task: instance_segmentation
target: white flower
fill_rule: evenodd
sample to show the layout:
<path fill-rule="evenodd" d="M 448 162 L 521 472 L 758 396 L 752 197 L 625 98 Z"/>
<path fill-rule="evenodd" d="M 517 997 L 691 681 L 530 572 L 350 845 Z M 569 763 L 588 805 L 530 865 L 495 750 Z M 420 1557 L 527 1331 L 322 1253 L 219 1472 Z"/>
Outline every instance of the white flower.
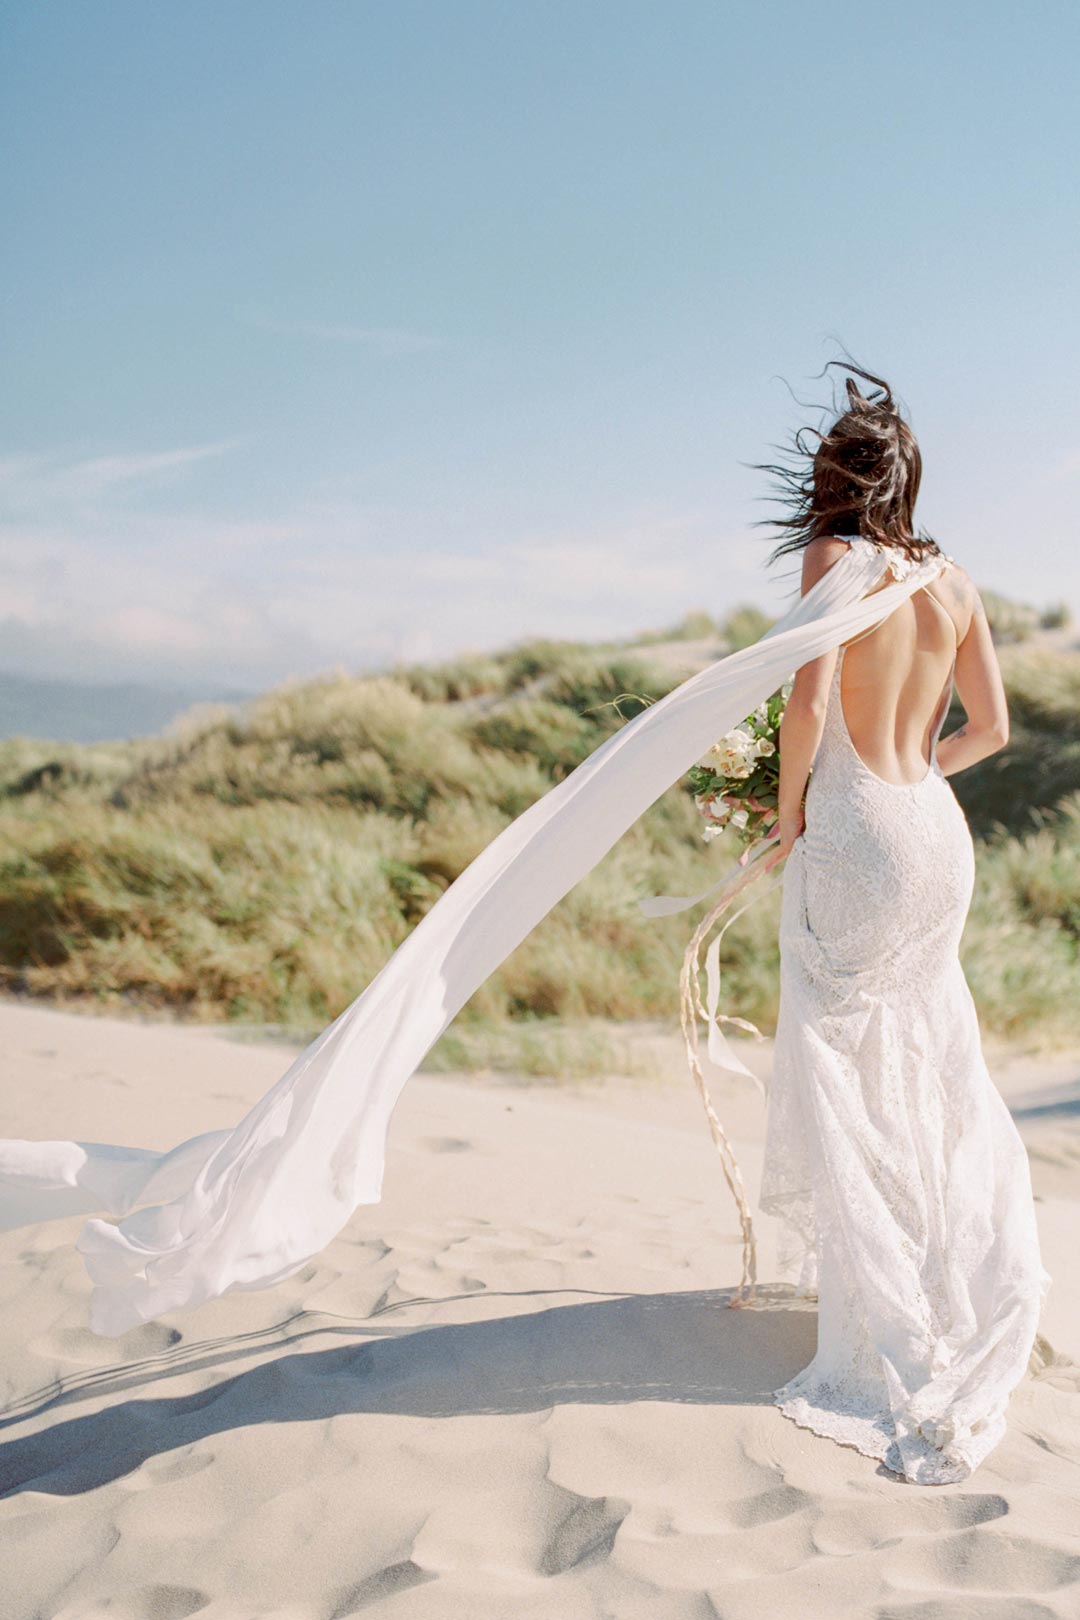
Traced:
<path fill-rule="evenodd" d="M 741 729 L 737 728 L 719 740 L 710 751 L 714 763 L 711 767 L 720 774 L 737 779 L 750 774 L 756 753 L 757 739 Z"/>
<path fill-rule="evenodd" d="M 746 809 L 740 808 L 732 812 L 730 819 L 731 824 L 737 828 L 742 829 L 746 827 L 749 817 L 749 813 Z"/>
<path fill-rule="evenodd" d="M 710 822 L 704 827 L 702 835 L 704 840 L 709 841 L 719 836 L 724 831 L 723 826 L 715 822 Z"/>
<path fill-rule="evenodd" d="M 725 823 L 730 813 L 730 806 L 724 803 L 714 795 L 703 795 L 696 800 L 700 811 L 707 820 L 721 823 Z"/>
<path fill-rule="evenodd" d="M 768 737 L 762 737 L 757 740 L 756 751 L 758 755 L 767 756 L 774 754 L 776 751 L 775 745 Z"/>
<path fill-rule="evenodd" d="M 902 554 L 898 555 L 894 553 L 888 558 L 887 567 L 893 578 L 899 581 L 905 578 L 916 567 L 915 559 L 907 555 Z"/>

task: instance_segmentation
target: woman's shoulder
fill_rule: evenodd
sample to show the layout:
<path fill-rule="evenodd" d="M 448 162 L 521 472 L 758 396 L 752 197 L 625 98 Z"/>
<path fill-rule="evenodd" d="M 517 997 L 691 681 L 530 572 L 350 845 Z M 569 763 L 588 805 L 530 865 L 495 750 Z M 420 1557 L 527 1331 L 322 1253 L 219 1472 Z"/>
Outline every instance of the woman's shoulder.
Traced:
<path fill-rule="evenodd" d="M 957 581 L 967 578 L 965 571 L 954 556 L 947 552 L 935 541 L 914 536 L 909 543 L 860 539 L 854 543 L 866 547 L 882 556 L 889 572 L 897 580 L 904 579 L 916 569 L 937 562 L 940 576 L 953 575 Z"/>
<path fill-rule="evenodd" d="M 966 569 L 950 555 L 933 585 L 935 592 L 957 621 L 959 639 L 963 639 L 975 613 L 981 610 L 981 601 L 977 587 Z"/>
<path fill-rule="evenodd" d="M 935 577 L 947 582 L 950 593 L 969 602 L 976 590 L 962 565 L 934 541 L 913 537 L 911 545 L 875 540 L 861 536 L 822 534 L 812 538 L 803 546 L 802 589 L 804 594 L 847 553 L 861 551 L 883 559 L 888 576 L 897 581 L 905 579 L 915 570 L 936 559 L 941 563 Z"/>
<path fill-rule="evenodd" d="M 946 552 L 935 541 L 924 545 L 922 558 L 912 556 L 902 547 L 897 548 L 897 566 L 890 555 L 888 566 L 895 578 L 902 579 L 927 562 L 939 564 L 923 582 L 923 586 L 953 618 L 958 642 L 963 639 L 980 604 L 979 593 L 968 572 L 954 556 Z M 892 553 L 892 546 L 885 546 L 884 550 Z"/>
<path fill-rule="evenodd" d="M 801 589 L 804 594 L 858 543 L 857 539 L 834 535 L 819 535 L 810 539 L 803 548 Z"/>

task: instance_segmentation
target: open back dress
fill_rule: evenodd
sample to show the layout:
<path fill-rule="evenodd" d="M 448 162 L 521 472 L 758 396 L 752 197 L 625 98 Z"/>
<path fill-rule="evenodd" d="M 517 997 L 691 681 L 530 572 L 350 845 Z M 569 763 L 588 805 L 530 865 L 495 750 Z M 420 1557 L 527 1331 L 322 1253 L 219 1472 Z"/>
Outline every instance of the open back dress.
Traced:
<path fill-rule="evenodd" d="M 839 647 L 823 730 L 806 793 L 805 827 L 787 857 L 780 924 L 781 996 L 760 1195 L 761 1208 L 781 1218 L 781 1261 L 796 1272 L 798 1290 L 818 1297 L 818 1345 L 811 1363 L 772 1396 L 794 1422 L 861 1451 L 917 1484 L 948 1483 L 965 1478 L 1002 1438 L 1009 1395 L 1026 1371 L 1049 1275 L 1042 1267 L 1026 1149 L 983 1060 L 977 1015 L 957 951 L 974 887 L 974 847 L 965 815 L 936 758 L 936 745 L 952 688 L 951 674 L 930 725 L 930 757 L 923 776 L 905 784 L 887 781 L 864 762 L 849 733 L 841 692 L 847 646 Z M 911 564 L 900 550 L 890 566 L 899 579 Z"/>

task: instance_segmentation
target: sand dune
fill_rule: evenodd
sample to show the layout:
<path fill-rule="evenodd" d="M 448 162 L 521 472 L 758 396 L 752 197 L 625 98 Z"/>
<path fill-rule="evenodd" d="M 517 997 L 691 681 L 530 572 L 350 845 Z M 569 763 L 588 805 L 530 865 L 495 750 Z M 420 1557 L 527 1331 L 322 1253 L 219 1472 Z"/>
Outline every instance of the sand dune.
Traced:
<path fill-rule="evenodd" d="M 0 1242 L 2 1389 L 0 1552 L 4 1620 L 342 1619 L 353 1614 L 425 1620 L 756 1620 L 781 1614 L 899 1620 L 1063 1620 L 1080 1615 L 1080 1317 L 1075 1256 L 1080 1174 L 1080 1059 L 987 1048 L 992 1068 L 1030 1147 L 1045 1265 L 1055 1276 L 1030 1374 L 1013 1397 L 1008 1437 L 968 1482 L 934 1489 L 906 1485 L 873 1461 L 795 1427 L 767 1397 L 814 1353 L 816 1309 L 774 1281 L 773 1223 L 758 1216 L 760 1308 L 725 1309 L 741 1267 L 737 1222 L 700 1106 L 672 1040 L 658 1040 L 656 1077 L 560 1086 L 420 1075 L 408 1083 L 391 1126 L 384 1202 L 363 1209 L 308 1269 L 270 1291 L 234 1295 L 110 1340 L 86 1329 L 88 1283 L 72 1244 L 81 1219 L 7 1233 Z M 197 1029 L 92 1018 L 2 1004 L 3 1135 L 69 1135 L 157 1146 L 230 1122 L 288 1066 L 289 1050 Z M 760 1164 L 763 1106 L 751 1086 L 715 1093 L 753 1194 Z M 747 1057 L 767 1066 L 767 1042 Z"/>

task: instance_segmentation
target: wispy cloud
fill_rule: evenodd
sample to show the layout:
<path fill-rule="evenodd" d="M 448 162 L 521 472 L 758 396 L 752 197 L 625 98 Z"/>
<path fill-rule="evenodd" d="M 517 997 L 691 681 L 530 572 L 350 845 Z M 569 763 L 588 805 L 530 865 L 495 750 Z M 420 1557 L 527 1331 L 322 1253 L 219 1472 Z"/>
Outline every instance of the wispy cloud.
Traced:
<path fill-rule="evenodd" d="M 577 531 L 563 526 L 536 533 L 484 511 L 366 501 L 359 492 L 315 487 L 291 509 L 264 518 L 220 516 L 206 509 L 181 475 L 242 441 L 222 440 L 158 451 L 123 451 L 87 458 L 24 454 L 0 460 L 0 668 L 23 674 L 222 682 L 253 688 L 339 666 L 360 669 L 496 646 L 534 635 L 601 639 L 673 622 L 691 607 L 760 596 L 756 555 L 716 537 L 709 515 L 698 511 L 625 513 L 617 521 Z M 164 479 L 175 481 L 166 499 L 156 486 Z"/>
<path fill-rule="evenodd" d="M 247 316 L 252 323 L 264 329 L 283 335 L 336 343 L 362 345 L 384 356 L 393 356 L 419 353 L 445 347 L 445 340 L 432 335 L 404 329 L 365 326 L 348 323 L 328 323 L 304 320 L 281 320 L 257 313 Z"/>
<path fill-rule="evenodd" d="M 73 460 L 47 455 L 15 456 L 0 459 L 0 507 L 12 511 L 44 513 L 52 509 L 98 503 L 129 487 L 153 484 L 208 459 L 220 456 L 247 441 L 246 435 L 213 442 L 159 451 L 129 452 Z"/>
<path fill-rule="evenodd" d="M 272 519 L 223 520 L 194 513 L 150 511 L 116 500 L 65 521 L 10 520 L 0 524 L 0 668 L 26 674 L 221 682 L 251 689 L 341 666 L 357 670 L 499 646 L 534 635 L 587 639 L 611 637 L 676 621 L 690 608 L 761 597 L 756 557 L 715 535 L 705 513 L 635 513 L 603 529 L 497 535 L 478 513 L 467 543 L 461 543 L 461 514 L 371 505 L 309 502 Z"/>

